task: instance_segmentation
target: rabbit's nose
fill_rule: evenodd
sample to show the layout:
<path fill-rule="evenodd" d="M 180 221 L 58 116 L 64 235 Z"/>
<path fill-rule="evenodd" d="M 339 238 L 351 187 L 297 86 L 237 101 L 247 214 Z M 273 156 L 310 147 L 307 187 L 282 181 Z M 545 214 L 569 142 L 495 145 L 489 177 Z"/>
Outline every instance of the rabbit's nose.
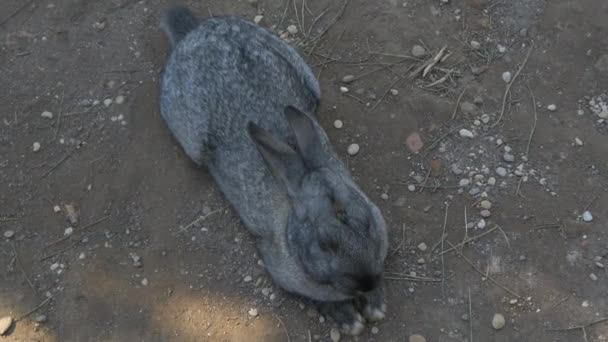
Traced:
<path fill-rule="evenodd" d="M 363 292 L 367 292 L 371 291 L 377 287 L 380 280 L 380 276 L 378 276 L 371 274 L 364 274 L 360 276 L 357 278 L 358 291 Z"/>

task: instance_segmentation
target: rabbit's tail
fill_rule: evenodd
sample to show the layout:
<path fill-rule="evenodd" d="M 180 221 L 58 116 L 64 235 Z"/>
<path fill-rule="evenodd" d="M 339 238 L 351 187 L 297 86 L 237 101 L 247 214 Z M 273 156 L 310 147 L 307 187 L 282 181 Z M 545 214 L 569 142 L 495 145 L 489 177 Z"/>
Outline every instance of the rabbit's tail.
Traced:
<path fill-rule="evenodd" d="M 191 31 L 198 26 L 199 22 L 189 9 L 181 6 L 173 6 L 164 13 L 161 23 L 161 29 L 165 32 L 173 47 Z"/>

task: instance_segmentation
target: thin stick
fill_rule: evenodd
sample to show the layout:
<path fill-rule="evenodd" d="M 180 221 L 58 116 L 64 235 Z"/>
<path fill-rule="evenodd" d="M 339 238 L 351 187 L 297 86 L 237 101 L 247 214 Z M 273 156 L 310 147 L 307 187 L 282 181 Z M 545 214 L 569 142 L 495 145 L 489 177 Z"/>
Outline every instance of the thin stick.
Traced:
<path fill-rule="evenodd" d="M 567 296 L 563 298 L 554 304 L 551 308 L 552 309 L 553 309 L 560 305 L 564 302 L 570 298 L 570 296 Z"/>
<path fill-rule="evenodd" d="M 599 198 L 599 194 L 596 194 L 590 202 L 584 207 L 583 212 L 587 211 L 595 201 Z"/>
<path fill-rule="evenodd" d="M 40 177 L 40 180 L 44 179 L 44 178 L 50 174 L 58 167 L 68 159 L 70 158 L 73 153 L 74 152 L 75 152 L 77 148 L 75 147 L 70 151 L 56 163 Z"/>
<path fill-rule="evenodd" d="M 306 35 L 307 39 L 309 37 L 314 27 L 317 22 L 321 18 L 329 11 L 329 7 L 328 7 L 316 17 L 313 20 Z"/>
<path fill-rule="evenodd" d="M 312 338 L 310 329 L 307 330 L 308 336 L 308 341 L 311 342 L 312 342 Z"/>
<path fill-rule="evenodd" d="M 444 45 L 436 55 L 425 62 L 420 66 L 412 72 L 411 72 L 409 76 L 411 80 L 412 79 L 415 78 L 419 73 L 424 71 L 423 77 L 425 77 L 427 72 L 430 71 L 429 67 L 431 67 L 435 65 L 441 58 L 441 57 L 447 48 L 447 45 Z"/>
<path fill-rule="evenodd" d="M 63 112 L 63 105 L 65 93 L 65 89 L 63 89 L 62 94 L 62 96 L 60 102 L 59 111 L 57 117 L 55 130 L 54 135 L 54 140 L 56 139 L 60 128 L 62 112 Z"/>
<path fill-rule="evenodd" d="M 387 88 L 383 94 L 374 105 L 371 109 L 372 111 L 380 104 L 390 91 L 392 89 L 393 89 L 398 82 L 402 81 L 402 79 L 400 76 L 399 78 L 390 84 Z"/>
<path fill-rule="evenodd" d="M 390 255 L 391 257 L 397 253 L 402 247 L 405 242 L 405 224 L 402 224 L 402 239 L 401 241 L 395 249 Z"/>
<path fill-rule="evenodd" d="M 332 19 L 328 25 L 318 36 L 314 38 L 316 40 L 321 39 L 336 22 L 340 19 L 344 12 L 347 6 L 349 1 L 345 0 L 344 4 L 343 5 L 336 16 Z"/>
<path fill-rule="evenodd" d="M 587 335 L 585 327 L 582 327 L 583 337 L 585 342 L 589 342 L 588 341 Z"/>
<path fill-rule="evenodd" d="M 519 196 L 523 198 L 525 198 L 521 192 L 521 187 L 523 180 L 524 176 L 520 177 L 515 193 L 515 196 Z"/>
<path fill-rule="evenodd" d="M 608 317 L 603 317 L 605 318 L 598 319 L 589 323 L 582 325 L 572 326 L 564 328 L 561 328 L 547 329 L 547 331 L 568 331 L 573 330 L 580 329 L 584 327 L 587 328 L 597 324 L 602 323 L 608 321 Z"/>
<path fill-rule="evenodd" d="M 432 170 L 432 169 L 430 166 L 428 171 L 429 172 L 427 172 L 423 182 L 421 183 L 419 192 L 422 192 L 424 190 L 424 186 L 425 186 L 429 178 L 430 174 Z"/>
<path fill-rule="evenodd" d="M 296 0 L 293 0 L 293 5 L 296 21 L 300 30 L 300 32 L 305 32 L 302 27 L 302 25 L 300 21 L 300 19 L 298 15 L 298 9 L 296 4 Z"/>
<path fill-rule="evenodd" d="M 27 317 L 41 308 L 45 305 L 52 299 L 53 299 L 53 296 L 49 296 L 42 302 L 34 308 L 22 315 L 17 319 L 16 320 L 17 322 Z"/>
<path fill-rule="evenodd" d="M 534 47 L 534 42 L 532 42 L 527 54 L 520 67 L 506 87 L 503 97 L 502 105 L 499 117 L 497 120 L 491 127 L 495 127 L 501 120 L 505 112 L 506 106 L 506 101 L 510 91 L 511 86 L 513 85 L 516 79 L 519 75 L 527 63 L 528 60 Z"/>
<path fill-rule="evenodd" d="M 467 89 L 465 86 L 460 94 L 457 99 L 457 100 L 451 119 L 453 120 L 455 119 L 457 114 L 460 102 Z"/>
<path fill-rule="evenodd" d="M 285 8 L 283 12 L 282 16 L 277 27 L 278 28 L 280 29 L 286 17 L 289 7 L 290 2 L 291 1 L 287 0 L 285 2 Z"/>
<path fill-rule="evenodd" d="M 467 208 L 465 204 L 464 209 L 464 221 L 465 233 L 463 239 L 461 243 L 463 245 L 460 247 L 464 247 L 465 244 L 468 239 L 468 225 Z"/>
<path fill-rule="evenodd" d="M 469 342 L 473 342 L 473 326 L 472 307 L 471 294 L 470 287 L 468 287 L 468 294 L 469 314 L 469 327 L 470 333 Z"/>
<path fill-rule="evenodd" d="M 537 108 L 536 101 L 534 93 L 527 83 L 526 86 L 528 89 L 531 95 L 533 108 L 534 118 L 533 124 L 531 130 L 528 141 L 526 149 L 525 156 L 528 157 L 532 140 L 535 133 L 537 122 Z"/>
<path fill-rule="evenodd" d="M 443 226 L 441 240 L 441 252 L 442 250 L 441 256 L 442 276 L 441 281 L 442 279 L 442 297 L 445 297 L 445 272 L 444 261 L 444 257 L 443 253 L 444 249 L 445 234 L 447 223 L 449 204 L 450 203 L 446 202 L 445 212 Z"/>
<path fill-rule="evenodd" d="M 462 242 L 456 245 L 455 244 L 456 248 L 459 248 L 467 244 L 468 243 L 480 238 L 484 236 L 489 234 L 498 228 L 498 226 L 494 226 L 494 227 L 490 229 L 485 232 L 481 233 Z M 444 254 L 452 251 L 455 248 L 448 248 L 441 253 Z"/>
<path fill-rule="evenodd" d="M 177 232 L 173 234 L 175 235 L 186 232 L 190 227 L 203 221 L 209 217 L 223 210 L 225 208 L 221 208 L 213 211 L 205 215 L 201 215 L 184 227 L 179 227 Z"/>
<path fill-rule="evenodd" d="M 291 342 L 290 336 L 288 331 L 285 325 L 279 316 L 275 314 L 276 315 L 274 315 L 279 322 L 283 329 L 287 337 L 287 342 Z"/>
<path fill-rule="evenodd" d="M 427 152 L 433 148 L 440 142 L 449 135 L 457 130 L 462 127 L 462 125 L 458 125 L 443 135 L 438 139 L 433 142 L 430 146 L 426 148 L 424 152 L 426 153 Z"/>
<path fill-rule="evenodd" d="M 359 98 L 353 95 L 346 93 L 341 94 L 346 97 L 351 98 L 364 105 L 366 105 L 366 102 Z"/>
<path fill-rule="evenodd" d="M 79 233 L 108 219 L 110 217 L 109 215 L 101 218 L 97 220 L 82 227 L 76 232 L 74 233 Z M 72 235 L 67 235 L 55 241 L 49 243 L 45 245 L 45 248 L 58 244 L 72 237 Z"/>
<path fill-rule="evenodd" d="M 391 272 L 386 272 L 384 273 L 388 275 L 383 278 L 391 280 L 403 280 L 417 282 L 441 282 L 442 280 L 443 279 L 431 278 L 423 277 L 408 275 L 410 274 Z"/>
<path fill-rule="evenodd" d="M 28 274 L 22 264 L 18 254 L 15 248 L 14 243 L 11 243 L 11 247 L 16 261 L 28 283 L 32 290 L 37 293 L 38 292 Z"/>
<path fill-rule="evenodd" d="M 503 229 L 499 226 L 496 226 L 501 232 L 506 241 L 509 248 L 510 249 L 511 247 L 510 242 L 506 234 Z"/>
<path fill-rule="evenodd" d="M 34 0 L 31 0 L 20 7 L 18 8 L 6 17 L 0 21 L 0 26 L 4 24 L 8 21 L 13 17 L 23 10 L 32 3 L 33 3 Z"/>
<path fill-rule="evenodd" d="M 76 240 L 75 242 L 63 249 L 54 253 L 44 256 L 39 259 L 40 261 L 44 261 L 48 259 L 52 258 L 58 255 L 68 251 L 75 247 L 77 245 L 82 241 L 80 240 Z"/>
<path fill-rule="evenodd" d="M 487 278 L 488 279 L 496 285 L 498 286 L 512 295 L 518 298 L 522 298 L 522 296 L 516 293 L 498 282 L 488 274 L 485 273 L 475 266 L 472 262 L 472 261 L 465 257 L 463 253 L 458 250 L 455 246 L 448 241 L 446 239 L 446 242 L 451 245 L 450 246 L 454 248 L 454 249 L 460 256 L 464 260 L 478 273 L 483 277 Z"/>

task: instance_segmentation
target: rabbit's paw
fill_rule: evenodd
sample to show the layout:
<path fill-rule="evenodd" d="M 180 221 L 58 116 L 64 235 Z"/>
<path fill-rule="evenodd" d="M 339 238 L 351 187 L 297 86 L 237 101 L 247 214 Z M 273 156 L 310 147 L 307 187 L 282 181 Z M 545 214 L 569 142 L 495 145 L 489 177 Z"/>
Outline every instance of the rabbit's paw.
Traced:
<path fill-rule="evenodd" d="M 361 333 L 365 327 L 365 323 L 364 319 L 356 309 L 352 301 L 333 302 L 326 302 L 318 303 L 319 310 L 322 314 L 331 318 L 334 322 L 344 333 L 355 336 Z"/>
<path fill-rule="evenodd" d="M 363 313 L 366 319 L 370 321 L 379 321 L 383 319 L 386 315 L 387 306 L 384 301 L 384 292 L 382 288 L 378 286 L 378 288 L 364 296 L 365 302 L 363 308 Z"/>

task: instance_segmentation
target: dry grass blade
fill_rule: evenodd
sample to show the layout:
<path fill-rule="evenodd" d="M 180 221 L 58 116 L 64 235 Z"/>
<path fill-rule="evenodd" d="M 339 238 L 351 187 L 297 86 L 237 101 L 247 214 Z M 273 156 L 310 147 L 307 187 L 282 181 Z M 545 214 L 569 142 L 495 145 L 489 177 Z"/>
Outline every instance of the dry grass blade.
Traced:
<path fill-rule="evenodd" d="M 460 243 L 455 245 L 457 247 L 455 248 L 460 248 L 467 244 L 467 243 L 471 242 L 491 233 L 495 230 L 498 229 L 498 226 L 494 226 L 494 227 L 488 230 L 473 237 L 469 238 L 468 238 Z M 442 252 L 442 254 L 444 254 L 450 252 L 454 250 L 455 249 L 451 247 Z"/>
<path fill-rule="evenodd" d="M 501 110 L 497 121 L 490 127 L 494 127 L 499 124 L 503 117 L 505 112 L 507 99 L 510 93 L 510 89 L 523 69 L 526 65 L 528 61 L 534 47 L 534 42 L 532 42 L 526 56 L 521 65 L 511 80 L 507 85 L 504 93 L 503 98 Z"/>
<path fill-rule="evenodd" d="M 53 300 L 53 296 L 49 296 L 42 302 L 34 308 L 24 314 L 23 314 L 18 318 L 15 320 L 18 322 L 22 320 L 38 310 L 48 303 L 52 298 Z"/>
<path fill-rule="evenodd" d="M 85 230 L 94 226 L 106 220 L 111 216 L 108 215 L 101 218 L 82 227 L 75 232 L 75 233 L 79 233 L 85 231 Z M 70 238 L 73 235 L 69 235 L 62 237 L 62 238 L 47 244 L 44 246 L 47 248 L 54 245 L 58 244 Z"/>
<path fill-rule="evenodd" d="M 11 247 L 16 261 L 24 276 L 25 277 L 28 284 L 32 289 L 34 292 L 38 292 L 34 285 L 32 281 L 22 264 L 18 254 L 14 245 L 14 243 L 11 243 Z"/>
<path fill-rule="evenodd" d="M 603 323 L 608 321 L 608 317 L 604 317 L 583 325 L 579 325 L 562 328 L 559 328 L 547 329 L 547 331 L 567 331 L 585 328 L 587 328 L 597 324 Z"/>
<path fill-rule="evenodd" d="M 486 278 L 496 285 L 512 295 L 518 298 L 522 298 L 522 296 L 498 282 L 492 277 L 482 271 L 472 263 L 472 261 L 466 257 L 463 253 L 458 250 L 453 244 L 446 240 L 446 241 L 459 255 L 463 260 L 467 263 L 478 273 L 483 277 Z"/>
<path fill-rule="evenodd" d="M 442 250 L 441 256 L 442 278 L 441 276 L 442 286 L 442 297 L 445 297 L 445 276 L 444 255 L 443 253 L 444 249 L 444 243 L 446 235 L 445 230 L 446 232 L 447 221 L 449 208 L 449 204 L 447 201 L 445 204 L 445 212 L 443 226 L 441 240 L 441 252 Z"/>
<path fill-rule="evenodd" d="M 533 109 L 534 117 L 533 125 L 532 126 L 527 144 L 526 151 L 524 155 L 529 158 L 529 153 L 532 140 L 535 133 L 537 122 L 537 108 L 536 101 L 534 93 L 527 83 L 526 86 L 529 91 L 531 96 Z"/>
<path fill-rule="evenodd" d="M 458 125 L 450 130 L 439 138 L 439 139 L 436 140 L 430 145 L 425 149 L 424 153 L 426 153 L 432 149 L 444 139 L 449 135 L 451 134 L 462 127 L 462 125 Z"/>
<path fill-rule="evenodd" d="M 288 331 L 285 325 L 279 316 L 275 314 L 276 315 L 274 315 L 279 322 L 285 333 L 287 338 L 287 342 L 291 342 L 290 336 Z"/>
<path fill-rule="evenodd" d="M 460 94 L 457 99 L 457 100 L 451 119 L 453 120 L 455 119 L 457 114 L 460 102 L 465 93 L 467 89 L 465 86 Z"/>
<path fill-rule="evenodd" d="M 410 274 L 394 272 L 385 272 L 385 276 L 384 277 L 385 279 L 394 280 L 400 280 L 418 282 L 440 282 L 443 280 L 442 279 L 423 277 L 410 275 Z"/>

